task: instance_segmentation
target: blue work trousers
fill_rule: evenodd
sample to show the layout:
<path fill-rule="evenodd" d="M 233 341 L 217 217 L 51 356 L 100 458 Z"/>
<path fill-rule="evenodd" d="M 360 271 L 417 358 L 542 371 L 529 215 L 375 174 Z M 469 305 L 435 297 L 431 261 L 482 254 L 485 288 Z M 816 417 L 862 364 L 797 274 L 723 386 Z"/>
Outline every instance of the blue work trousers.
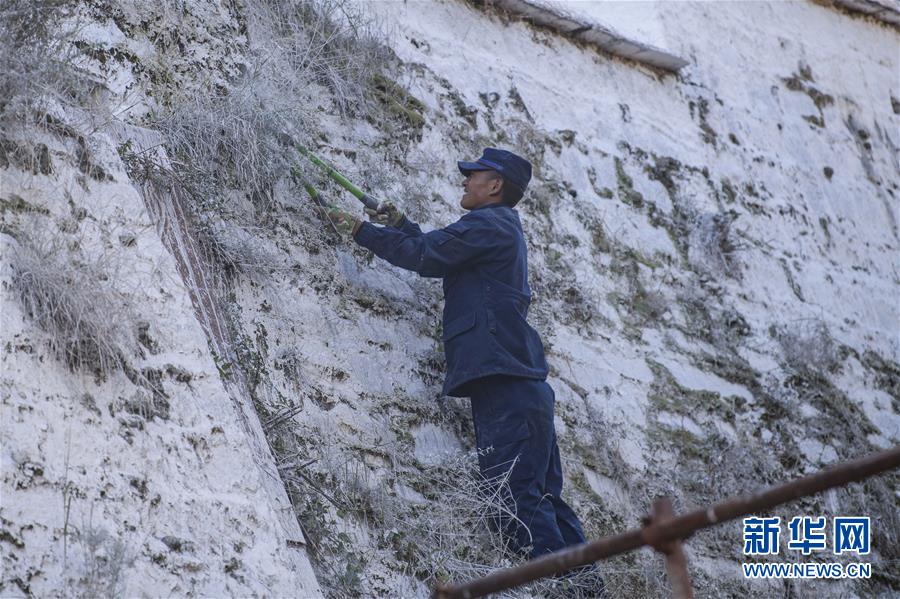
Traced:
<path fill-rule="evenodd" d="M 469 382 L 466 390 L 470 396 L 481 474 L 487 478 L 494 480 L 509 473 L 507 480 L 510 495 L 515 507 L 516 518 L 498 518 L 493 521 L 511 548 L 532 558 L 561 549 L 567 546 L 585 542 L 582 526 L 574 512 L 561 498 L 563 478 L 554 425 L 554 392 L 546 381 L 501 375 L 494 375 Z"/>

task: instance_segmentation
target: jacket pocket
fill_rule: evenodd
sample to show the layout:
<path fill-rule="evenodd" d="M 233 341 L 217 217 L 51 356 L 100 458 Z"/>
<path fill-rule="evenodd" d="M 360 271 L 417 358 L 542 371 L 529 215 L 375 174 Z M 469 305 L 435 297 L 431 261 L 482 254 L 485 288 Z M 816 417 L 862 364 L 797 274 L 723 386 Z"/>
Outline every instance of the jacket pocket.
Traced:
<path fill-rule="evenodd" d="M 437 241 L 438 246 L 443 245 L 451 240 L 458 239 L 465 233 L 472 228 L 472 224 L 458 221 L 438 231 L 444 234 L 438 238 Z"/>
<path fill-rule="evenodd" d="M 476 313 L 471 313 L 455 319 L 446 324 L 442 336 L 442 340 L 445 342 L 471 329 L 476 325 Z"/>

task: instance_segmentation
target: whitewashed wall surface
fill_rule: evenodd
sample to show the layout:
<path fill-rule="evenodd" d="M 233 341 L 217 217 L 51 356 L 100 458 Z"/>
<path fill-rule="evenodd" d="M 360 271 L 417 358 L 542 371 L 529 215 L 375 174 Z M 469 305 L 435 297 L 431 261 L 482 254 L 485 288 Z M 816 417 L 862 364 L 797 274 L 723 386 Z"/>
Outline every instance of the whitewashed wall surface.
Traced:
<path fill-rule="evenodd" d="M 468 399 L 442 397 L 441 283 L 394 267 L 333 230 L 301 185 L 306 180 L 344 209 L 364 217 L 360 204 L 305 161 L 284 133 L 321 155 L 376 197 L 392 200 L 427 231 L 461 217 L 459 159 L 476 159 L 487 145 L 511 149 L 532 161 L 535 175 L 519 210 L 528 244 L 533 303 L 528 318 L 545 343 L 569 500 L 593 539 L 637 527 L 655 497 L 669 495 L 679 512 L 759 489 L 900 443 L 900 106 L 899 9 L 885 0 L 764 2 L 365 1 L 197 0 L 9 0 L 0 5 L 0 299 L 0 391 L 2 596 L 128 596 L 427 597 L 436 583 L 463 581 L 518 562 L 485 528 L 485 517 L 500 506 L 480 491 Z M 786 547 L 761 561 L 869 562 L 873 577 L 859 580 L 745 580 L 742 531 L 737 521 L 694 535 L 685 546 L 697 597 L 886 597 L 900 595 L 900 481 L 896 472 L 780 507 L 771 515 L 871 516 L 872 555 L 801 554 Z M 601 564 L 612 597 L 667 597 L 663 558 L 647 550 Z M 512 597 L 561 596 L 546 580 L 508 593 Z"/>

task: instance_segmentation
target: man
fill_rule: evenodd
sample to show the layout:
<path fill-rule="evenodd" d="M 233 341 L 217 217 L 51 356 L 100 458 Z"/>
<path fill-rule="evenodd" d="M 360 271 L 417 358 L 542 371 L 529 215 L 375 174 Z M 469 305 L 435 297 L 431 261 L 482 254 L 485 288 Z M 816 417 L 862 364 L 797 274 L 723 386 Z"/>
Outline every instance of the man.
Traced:
<path fill-rule="evenodd" d="M 554 392 L 545 381 L 548 371 L 540 335 L 525 321 L 531 297 L 528 281 L 526 245 L 516 207 L 531 178 L 531 163 L 512 152 L 488 147 L 476 162 L 457 162 L 464 179 L 461 207 L 470 211 L 450 226 L 426 233 L 389 203 L 377 211 L 366 209 L 373 221 L 387 226 L 378 227 L 332 207 L 328 214 L 341 230 L 352 234 L 354 240 L 388 262 L 426 277 L 442 277 L 445 300 L 442 337 L 447 365 L 443 394 L 470 398 L 481 472 L 488 479 L 509 472 L 508 484 L 516 506 L 517 518 L 528 527 L 506 527 L 515 549 L 534 557 L 585 541 L 580 521 L 561 497 L 563 478 L 553 422 Z"/>

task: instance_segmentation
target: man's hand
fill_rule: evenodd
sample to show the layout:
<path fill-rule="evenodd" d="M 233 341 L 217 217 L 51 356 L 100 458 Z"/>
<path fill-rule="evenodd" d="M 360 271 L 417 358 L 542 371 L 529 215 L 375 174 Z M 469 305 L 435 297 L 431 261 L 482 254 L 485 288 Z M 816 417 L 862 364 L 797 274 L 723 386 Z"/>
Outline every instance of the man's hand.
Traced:
<path fill-rule="evenodd" d="M 351 236 L 355 234 L 362 222 L 361 220 L 346 212 L 338 208 L 337 205 L 332 203 L 328 206 L 326 214 L 331 221 L 340 233 Z"/>
<path fill-rule="evenodd" d="M 369 220 L 378 224 L 390 226 L 396 228 L 401 224 L 404 218 L 404 214 L 391 202 L 385 202 L 379 206 L 377 211 L 370 208 L 365 208 L 365 212 L 369 215 Z"/>

